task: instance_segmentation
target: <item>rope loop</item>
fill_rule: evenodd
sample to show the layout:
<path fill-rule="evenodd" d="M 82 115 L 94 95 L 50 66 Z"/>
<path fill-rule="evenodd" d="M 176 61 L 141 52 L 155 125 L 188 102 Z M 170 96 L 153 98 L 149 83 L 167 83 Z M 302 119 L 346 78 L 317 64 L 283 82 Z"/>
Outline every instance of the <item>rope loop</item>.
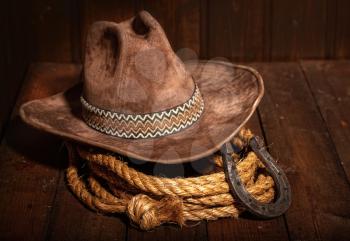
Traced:
<path fill-rule="evenodd" d="M 67 143 L 70 163 L 66 173 L 66 177 L 68 185 L 74 194 L 87 206 L 93 210 L 104 213 L 120 213 L 125 212 L 132 222 L 144 230 L 150 230 L 164 223 L 175 223 L 182 226 L 188 221 L 214 220 L 224 217 L 236 217 L 244 211 L 231 194 L 223 171 L 196 177 L 180 178 L 168 178 L 149 175 L 134 169 L 116 155 L 100 153 L 95 151 L 91 148 L 89 150 Z M 273 201 L 275 194 L 273 178 L 263 171 L 264 166 L 254 152 L 248 151 L 243 157 L 236 155 L 232 156 L 236 163 L 237 171 L 243 184 L 251 195 L 260 202 L 267 203 Z M 231 141 L 244 150 L 253 134 L 249 129 L 243 128 Z M 84 180 L 78 176 L 79 165 L 77 161 L 78 157 L 87 162 L 89 169 L 89 174 Z M 219 169 L 222 165 L 222 159 L 220 155 L 215 155 L 214 160 Z"/>
<path fill-rule="evenodd" d="M 182 200 L 178 198 L 172 197 L 167 197 L 163 198 L 159 201 L 153 199 L 148 196 L 143 194 L 139 194 L 134 196 L 129 202 L 127 208 L 127 213 L 130 219 L 136 224 L 138 224 L 141 229 L 148 230 L 158 226 L 162 223 L 166 222 L 169 223 L 173 222 L 183 226 L 184 221 L 182 216 L 183 208 Z"/>

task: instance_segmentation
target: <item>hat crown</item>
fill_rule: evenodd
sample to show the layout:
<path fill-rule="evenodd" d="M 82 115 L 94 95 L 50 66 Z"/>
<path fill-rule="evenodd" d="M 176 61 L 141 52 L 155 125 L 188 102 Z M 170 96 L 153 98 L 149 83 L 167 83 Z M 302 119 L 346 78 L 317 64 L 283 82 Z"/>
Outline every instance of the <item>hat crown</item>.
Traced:
<path fill-rule="evenodd" d="M 99 108 L 120 113 L 133 114 L 141 114 L 162 111 L 179 105 L 191 98 L 195 88 L 192 78 L 186 71 L 184 65 L 172 50 L 164 32 L 160 25 L 149 13 L 142 11 L 135 17 L 120 23 L 107 22 L 103 21 L 94 23 L 90 29 L 87 38 L 87 45 L 84 66 L 84 84 L 83 97 L 91 104 Z"/>

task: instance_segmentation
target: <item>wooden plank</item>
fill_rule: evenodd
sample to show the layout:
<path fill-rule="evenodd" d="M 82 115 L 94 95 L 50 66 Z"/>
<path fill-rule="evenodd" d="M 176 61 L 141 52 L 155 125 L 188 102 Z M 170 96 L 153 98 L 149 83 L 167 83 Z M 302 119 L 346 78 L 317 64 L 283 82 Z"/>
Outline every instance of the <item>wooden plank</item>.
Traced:
<path fill-rule="evenodd" d="M 247 240 L 251 241 L 256 240 L 288 240 L 288 234 L 283 217 L 279 217 L 274 219 L 266 220 L 261 220 L 254 218 L 250 215 L 245 214 L 243 217 L 236 219 L 220 219 L 216 221 L 212 222 L 208 222 L 207 227 L 208 236 L 208 240 L 212 241 L 221 240 L 241 240 L 239 241 Z M 247 127 L 251 129 L 256 136 L 264 137 L 259 123 L 258 115 L 254 114 L 247 124 Z"/>
<path fill-rule="evenodd" d="M 47 233 L 47 240 L 73 240 L 71 241 L 80 240 L 93 240 L 91 241 L 99 240 L 103 241 L 114 240 L 125 240 L 126 231 L 125 218 L 124 214 L 118 215 L 102 215 L 88 209 L 71 193 L 66 183 L 62 173 L 61 179 L 60 179 L 55 201 L 53 205 L 53 209 Z M 67 158 L 66 154 L 64 158 Z"/>
<path fill-rule="evenodd" d="M 2 76 L 0 83 L 0 137 L 2 137 L 4 127 L 11 113 L 13 105 L 15 104 L 17 94 L 24 77 L 27 68 L 29 56 L 29 50 L 28 46 L 30 41 L 23 41 L 24 39 L 28 40 L 29 32 L 27 26 L 23 23 L 20 25 L 18 16 L 26 16 L 26 15 L 22 8 L 18 9 L 15 9 L 15 2 L 5 2 L 1 9 L 1 15 L 2 17 L 1 26 L 3 33 L 7 33 L 1 38 L 1 46 L 3 55 L 3 63 L 1 72 Z"/>
<path fill-rule="evenodd" d="M 203 222 L 198 225 L 191 228 L 191 226 L 180 229 L 176 227 L 164 225 L 159 227 L 152 231 L 148 232 L 142 231 L 133 227 L 129 228 L 127 237 L 129 241 L 149 240 L 156 241 L 174 241 L 181 240 L 185 241 L 190 240 L 199 240 L 203 241 L 207 240 L 206 230 L 206 226 Z"/>
<path fill-rule="evenodd" d="M 67 0 L 48 0 L 44 1 L 36 0 L 32 0 L 27 3 L 15 1 L 14 5 L 15 11 L 15 18 L 19 27 L 20 32 L 17 33 L 17 41 L 22 41 L 16 43 L 19 45 L 24 42 L 30 43 L 27 46 L 30 53 L 31 61 L 48 61 L 69 62 L 73 59 L 72 36 L 77 29 L 72 29 L 71 21 L 73 23 L 75 13 L 71 13 L 73 1 Z M 28 38 L 23 38 L 21 33 L 24 28 L 28 28 Z M 19 17 L 17 11 L 20 9 L 25 12 Z"/>
<path fill-rule="evenodd" d="M 209 12 L 208 7 L 208 0 L 200 0 L 200 31 L 199 29 L 200 35 L 199 33 L 200 39 L 200 45 L 199 58 L 202 59 L 208 59 L 208 13 Z"/>
<path fill-rule="evenodd" d="M 305 62 L 302 62 L 301 65 L 309 85 L 312 93 L 316 100 L 319 110 L 331 136 L 339 157 L 340 163 L 343 167 L 346 173 L 348 179 L 350 182 L 350 151 L 349 147 L 350 143 L 350 61 L 309 61 Z"/>
<path fill-rule="evenodd" d="M 14 113 L 11 123 L 6 132 L 0 148 L 0 154 L 1 158 L 0 167 L 1 176 L 0 181 L 0 192 L 5 195 L 0 195 L 0 240 L 43 240 L 46 234 L 47 224 L 56 191 L 57 182 L 59 177 L 59 169 L 63 166 L 57 156 L 61 141 L 53 136 L 40 132 L 29 127 L 19 120 L 19 117 Z M 62 69 L 60 65 L 55 65 L 46 64 L 42 65 L 34 65 L 30 67 L 27 77 L 19 98 L 17 102 L 17 106 L 28 100 L 43 97 L 56 93 L 63 88 L 67 88 L 71 81 L 67 81 L 74 72 L 75 75 L 78 69 L 74 66 L 69 65 Z M 42 69 L 51 74 L 55 73 L 55 78 L 50 78 L 41 74 Z M 50 89 L 46 83 L 51 81 L 53 83 Z"/>
<path fill-rule="evenodd" d="M 272 35 L 271 39 L 272 43 L 271 48 L 271 60 L 294 60 L 302 58 L 324 58 L 326 54 L 326 37 L 325 33 L 327 28 L 327 4 L 326 0 L 298 0 L 294 1 L 273 1 L 272 8 Z"/>
<path fill-rule="evenodd" d="M 350 6 L 350 2 L 346 0 L 337 0 L 336 3 L 337 11 L 336 20 L 335 47 L 335 58 L 349 58 L 350 56 L 350 44 L 349 46 L 350 38 L 350 26 L 349 28 L 350 18 L 349 12 Z M 334 5 L 334 1 L 332 1 L 333 3 Z"/>
<path fill-rule="evenodd" d="M 1 9 L 2 15 L 4 18 L 1 24 L 6 28 L 1 32 L 6 33 L 6 37 L 0 38 L 7 43 L 1 44 L 1 46 L 7 48 L 1 53 L 6 53 L 6 65 L 1 64 L 7 68 L 1 71 L 2 75 L 2 81 L 0 81 L 0 106 L 2 111 L 0 113 L 0 137 L 2 128 L 8 117 L 15 102 L 17 94 L 26 73 L 30 61 L 63 61 L 68 62 L 73 60 L 73 55 L 76 51 L 73 45 L 76 45 L 77 37 L 72 38 L 75 32 L 72 28 L 73 18 L 74 14 L 71 11 L 71 6 L 76 0 L 72 1 L 68 0 L 62 1 L 58 0 L 34 1 L 21 1 L 15 0 L 3 4 Z"/>
<path fill-rule="evenodd" d="M 175 14 L 174 19 L 175 25 L 175 43 L 174 50 L 177 51 L 183 48 L 187 48 L 193 50 L 198 56 L 200 51 L 200 0 L 183 0 L 179 1 L 176 1 Z"/>
<path fill-rule="evenodd" d="M 10 66 L 10 55 L 11 57 L 10 48 L 10 36 L 6 37 L 0 37 L 0 51 L 2 54 L 0 57 L 0 72 L 1 76 L 0 87 L 0 106 L 1 110 L 0 115 L 0 140 L 2 136 L 2 131 L 11 109 L 11 105 L 13 104 L 14 100 L 14 94 L 17 89 L 16 87 L 12 87 L 11 84 L 9 72 Z M 0 10 L 0 31 L 3 33 L 11 33 L 9 30 L 9 13 L 8 9 L 10 4 L 6 1 Z"/>
<path fill-rule="evenodd" d="M 208 24 L 206 37 L 208 38 L 208 51 L 208 58 L 223 57 L 237 61 L 254 61 L 268 59 L 267 52 L 266 50 L 269 48 L 269 41 L 270 1 L 250 0 L 249 1 L 243 0 L 221 0 L 214 2 L 208 1 L 207 12 L 207 20 Z"/>
<path fill-rule="evenodd" d="M 330 59 L 335 57 L 335 43 L 337 19 L 337 1 L 329 0 L 327 0 L 327 7 L 326 5 L 327 13 L 326 11 L 327 16 L 327 20 L 326 25 L 327 25 L 325 33 L 326 45 L 326 54 L 325 59 Z"/>
<path fill-rule="evenodd" d="M 273 64 L 262 64 L 256 65 L 265 80 L 265 95 L 259 109 L 264 130 L 271 152 L 285 168 L 291 184 L 293 194 L 291 207 L 285 215 L 291 240 L 347 240 L 350 234 L 350 224 L 349 220 L 350 214 L 349 204 L 350 200 L 350 187 L 343 170 L 337 161 L 338 157 L 329 138 L 329 134 L 302 73 L 297 63 L 275 63 Z"/>
<path fill-rule="evenodd" d="M 81 64 L 83 59 L 82 52 L 82 46 L 81 48 L 82 41 L 81 20 L 81 1 L 79 0 L 71 0 L 70 2 L 71 26 L 70 24 L 71 36 L 70 35 L 71 42 L 70 40 L 71 46 L 71 56 L 72 62 L 80 64 L 80 62 Z"/>
<path fill-rule="evenodd" d="M 16 151 L 20 153 L 25 152 L 23 157 L 15 152 L 8 154 L 9 162 L 13 162 L 14 170 L 10 169 L 9 164 L 5 166 L 2 173 L 8 173 L 8 178 L 16 179 L 16 186 L 6 185 L 6 189 L 15 188 L 5 199 L 0 201 L 1 205 L 5 202 L 14 202 L 11 208 L 4 208 L 5 214 L 0 221 L 5 224 L 0 227 L 11 232 L 7 235 L 16 235 L 16 231 L 8 227 L 20 224 L 18 233 L 15 240 L 24 240 L 28 236 L 36 240 L 123 240 L 125 236 L 125 225 L 116 217 L 103 216 L 90 211 L 81 204 L 68 189 L 65 182 L 64 173 L 67 163 L 67 156 L 65 152 L 58 153 L 59 148 L 63 149 L 61 139 L 35 130 L 22 124 L 20 128 L 16 126 L 16 132 L 10 131 L 8 141 L 13 144 Z M 24 85 L 22 94 L 20 98 L 20 103 L 36 98 L 45 97 L 64 90 L 78 82 L 81 71 L 79 65 L 69 64 L 35 64 L 31 69 L 29 81 Z M 34 157 L 30 159 L 24 158 L 29 154 Z M 34 237 L 30 232 L 34 225 Z M 22 179 L 17 179 L 20 174 Z M 19 212 L 21 216 L 17 217 Z M 7 151 L 8 147 L 3 152 Z"/>

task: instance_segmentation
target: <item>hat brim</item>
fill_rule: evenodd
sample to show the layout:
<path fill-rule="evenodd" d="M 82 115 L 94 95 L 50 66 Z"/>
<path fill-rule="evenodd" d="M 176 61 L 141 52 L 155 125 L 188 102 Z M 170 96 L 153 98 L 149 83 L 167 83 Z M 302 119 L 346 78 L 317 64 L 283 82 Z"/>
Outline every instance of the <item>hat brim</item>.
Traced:
<path fill-rule="evenodd" d="M 83 84 L 79 84 L 64 92 L 42 99 L 31 101 L 21 106 L 20 115 L 25 122 L 42 130 L 73 140 L 115 152 L 129 157 L 147 161 L 170 164 L 192 161 L 208 156 L 220 149 L 221 145 L 230 140 L 248 120 L 254 112 L 263 95 L 264 89 L 261 76 L 252 68 L 220 61 L 195 62 L 185 63 L 186 67 L 192 74 L 202 94 L 205 105 L 204 111 L 201 117 L 194 125 L 180 132 L 163 137 L 147 139 L 125 139 L 107 135 L 93 129 L 86 125 L 81 116 L 81 110 L 80 97 Z"/>

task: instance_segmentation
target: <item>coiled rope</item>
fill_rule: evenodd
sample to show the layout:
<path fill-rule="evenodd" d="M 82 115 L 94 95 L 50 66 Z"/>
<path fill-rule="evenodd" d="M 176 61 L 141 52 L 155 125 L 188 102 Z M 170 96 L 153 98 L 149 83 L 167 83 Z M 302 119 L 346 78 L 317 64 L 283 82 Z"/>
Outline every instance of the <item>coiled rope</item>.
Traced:
<path fill-rule="evenodd" d="M 216 173 L 195 177 L 181 178 L 183 177 L 169 178 L 148 175 L 131 167 L 118 156 L 113 154 L 106 154 L 67 143 L 70 162 L 66 172 L 67 181 L 73 193 L 87 206 L 96 211 L 104 213 L 126 213 L 132 221 L 142 229 L 148 230 L 165 223 L 176 223 L 182 226 L 188 221 L 213 220 L 224 217 L 236 217 L 245 210 L 236 202 L 231 194 L 222 169 Z M 265 173 L 257 171 L 265 168 L 253 151 L 248 151 L 244 156 L 233 155 L 241 181 L 252 196 L 261 202 L 267 203 L 273 200 L 275 192 L 273 179 Z M 243 128 L 231 142 L 243 149 L 247 146 L 252 134 L 249 129 Z M 88 165 L 89 172 L 86 178 L 79 177 L 78 157 L 86 161 Z M 222 160 L 220 155 L 215 155 L 214 160 L 217 167 L 222 167 Z"/>

